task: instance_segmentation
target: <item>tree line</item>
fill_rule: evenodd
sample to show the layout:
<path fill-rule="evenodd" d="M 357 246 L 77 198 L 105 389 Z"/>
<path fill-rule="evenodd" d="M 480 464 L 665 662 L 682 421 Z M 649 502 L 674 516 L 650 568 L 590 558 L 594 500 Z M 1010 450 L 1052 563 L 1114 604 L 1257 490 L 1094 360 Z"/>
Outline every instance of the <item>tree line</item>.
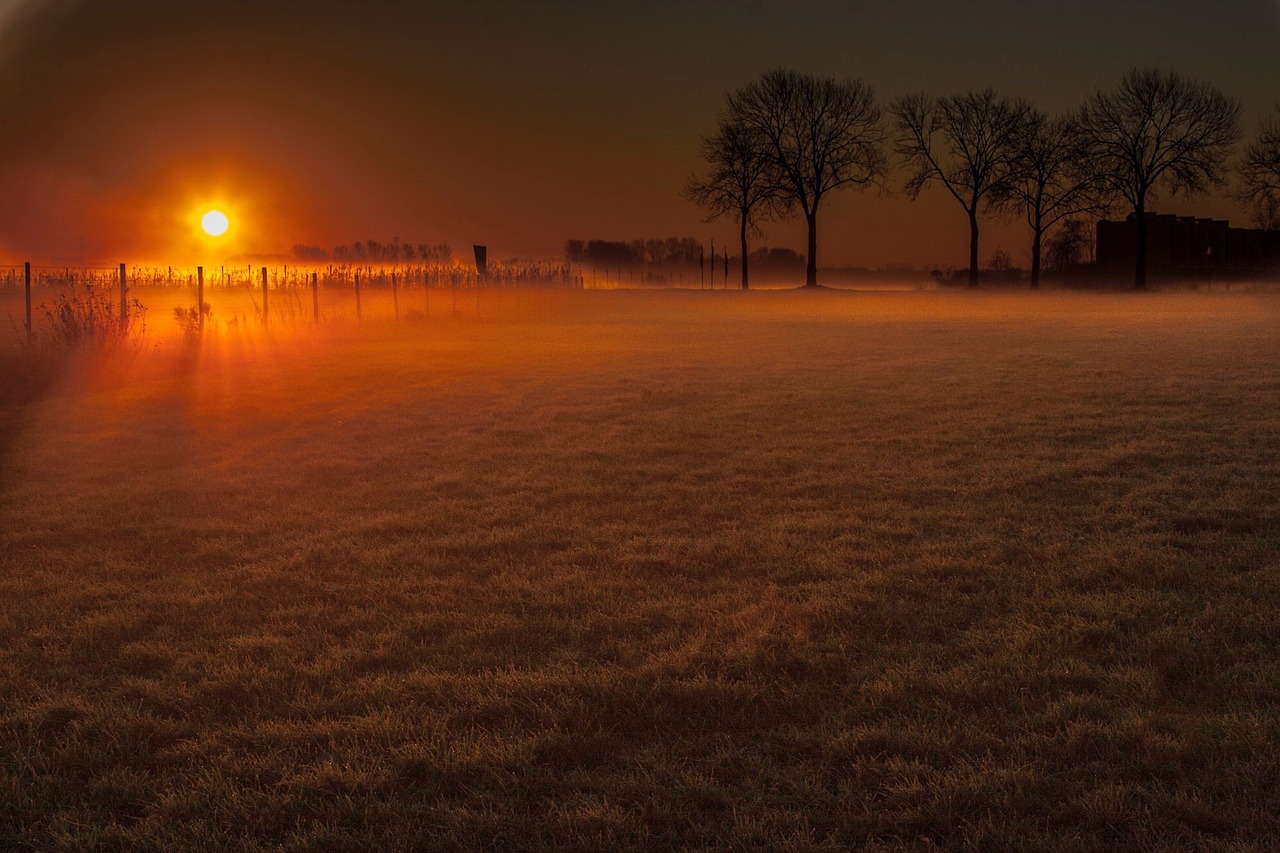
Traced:
<path fill-rule="evenodd" d="M 642 266 L 665 267 L 696 265 L 702 263 L 704 249 L 696 237 L 669 237 L 665 238 L 647 238 L 624 241 L 570 239 L 565 244 L 564 257 L 570 264 L 584 264 L 600 267 L 638 267 Z"/>
<path fill-rule="evenodd" d="M 1031 286 L 1038 287 L 1046 237 L 1052 229 L 1124 206 L 1135 216 L 1137 239 L 1134 287 L 1146 288 L 1146 213 L 1158 193 L 1195 195 L 1226 184 L 1232 166 L 1230 158 L 1240 138 L 1240 103 L 1212 86 L 1160 69 L 1131 69 L 1112 90 L 1096 90 L 1074 112 L 1050 117 L 1023 99 L 1001 95 L 989 88 L 940 97 L 925 93 L 899 96 L 882 108 L 871 86 L 860 80 L 813 76 L 779 67 L 727 95 L 716 131 L 700 141 L 707 171 L 690 178 L 683 193 L 706 211 L 708 221 L 727 216 L 738 224 L 742 258 L 750 259 L 749 242 L 765 220 L 802 215 L 807 227 L 806 286 L 817 285 L 817 215 L 828 195 L 839 190 L 876 188 L 914 200 L 929 186 L 940 186 L 963 210 L 970 230 L 968 286 L 977 287 L 981 222 L 987 216 L 1016 214 L 1025 218 L 1031 234 Z M 1241 182 L 1235 196 L 1248 207 L 1260 228 L 1280 229 L 1280 122 L 1265 118 L 1234 170 Z M 906 175 L 900 187 L 889 187 L 890 170 Z M 749 287 L 748 262 L 741 267 L 741 288 Z"/>
<path fill-rule="evenodd" d="M 402 242 L 397 238 L 386 242 L 372 239 L 334 246 L 330 251 L 316 245 L 296 244 L 292 247 L 292 255 L 300 260 L 313 262 L 331 259 L 345 261 L 356 260 L 363 261 L 392 262 L 449 263 L 452 259 L 452 250 L 447 243 L 435 244 Z"/>
<path fill-rule="evenodd" d="M 716 263 L 724 263 L 727 277 L 728 262 L 741 263 L 740 257 L 727 258 L 728 249 L 721 253 L 712 248 L 715 256 L 709 259 L 706 255 L 706 249 L 697 237 L 650 238 L 625 241 L 571 239 L 566 241 L 563 254 L 566 262 L 598 268 L 641 268 L 670 269 L 680 267 L 697 267 L 705 271 L 709 261 L 713 274 Z M 805 257 L 791 249 L 783 247 L 758 247 L 751 251 L 748 261 L 752 269 L 781 274 L 792 274 L 804 268 Z"/>

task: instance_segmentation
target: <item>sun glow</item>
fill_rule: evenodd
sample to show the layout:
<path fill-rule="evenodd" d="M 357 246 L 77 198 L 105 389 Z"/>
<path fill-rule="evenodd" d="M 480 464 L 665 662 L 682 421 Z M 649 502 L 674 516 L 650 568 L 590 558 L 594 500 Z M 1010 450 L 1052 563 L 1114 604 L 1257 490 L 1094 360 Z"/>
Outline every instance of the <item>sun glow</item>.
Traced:
<path fill-rule="evenodd" d="M 213 237 L 219 237 L 226 233 L 229 227 L 229 220 L 226 214 L 218 210 L 210 210 L 203 215 L 201 219 L 201 226 L 205 233 Z"/>

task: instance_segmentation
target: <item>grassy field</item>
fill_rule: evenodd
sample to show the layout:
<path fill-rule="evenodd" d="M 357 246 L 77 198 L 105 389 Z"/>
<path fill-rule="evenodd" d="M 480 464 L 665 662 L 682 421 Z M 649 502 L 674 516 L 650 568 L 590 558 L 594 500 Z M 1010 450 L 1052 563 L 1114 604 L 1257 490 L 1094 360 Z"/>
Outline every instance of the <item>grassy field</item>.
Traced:
<path fill-rule="evenodd" d="M 0 849 L 569 850 L 765 849 L 1272 850 L 1280 838 L 1280 295 L 845 294 L 833 292 L 495 294 L 455 317 L 280 324 L 266 337 L 250 322 L 221 325 L 196 349 L 155 320 L 147 343 L 105 361 L 71 360 L 53 387 L 19 377 L 49 375 L 11 346 L 2 350 L 7 389 L 0 411 Z"/>

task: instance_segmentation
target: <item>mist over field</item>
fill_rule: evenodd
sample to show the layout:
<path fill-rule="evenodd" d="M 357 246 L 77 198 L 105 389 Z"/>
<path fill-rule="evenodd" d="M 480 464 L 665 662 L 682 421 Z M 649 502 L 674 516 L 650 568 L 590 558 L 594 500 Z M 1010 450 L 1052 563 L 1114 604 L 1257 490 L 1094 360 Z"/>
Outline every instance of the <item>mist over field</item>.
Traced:
<path fill-rule="evenodd" d="M 933 845 L 977 849 L 1267 849 L 1277 842 L 1280 513 L 1280 304 L 1273 293 L 1117 293 L 474 291 L 402 291 L 398 324 L 382 290 L 357 324 L 349 299 L 324 291 L 319 325 L 304 290 L 263 330 L 246 291 L 212 291 L 213 317 L 200 340 L 186 340 L 171 315 L 188 291 L 137 291 L 149 307 L 146 336 L 108 357 L 74 356 L 54 366 L 5 341 L 6 388 L 0 404 L 0 846 L 17 848 L 328 849 L 896 849 Z M 20 292 L 3 291 L 0 314 L 21 312 Z"/>

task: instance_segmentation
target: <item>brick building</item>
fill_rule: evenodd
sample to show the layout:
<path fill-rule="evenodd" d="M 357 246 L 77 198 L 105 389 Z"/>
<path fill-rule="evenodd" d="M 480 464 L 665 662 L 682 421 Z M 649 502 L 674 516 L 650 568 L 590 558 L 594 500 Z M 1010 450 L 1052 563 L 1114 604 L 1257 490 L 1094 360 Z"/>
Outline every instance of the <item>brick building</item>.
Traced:
<path fill-rule="evenodd" d="M 1280 232 L 1231 227 L 1228 221 L 1148 212 L 1147 217 L 1147 274 L 1155 278 L 1197 277 L 1214 274 L 1246 276 L 1280 272 Z M 1096 256 L 1097 270 L 1108 275 L 1132 275 L 1136 259 L 1136 218 L 1131 214 L 1123 221 L 1099 221 L 1097 225 Z"/>

